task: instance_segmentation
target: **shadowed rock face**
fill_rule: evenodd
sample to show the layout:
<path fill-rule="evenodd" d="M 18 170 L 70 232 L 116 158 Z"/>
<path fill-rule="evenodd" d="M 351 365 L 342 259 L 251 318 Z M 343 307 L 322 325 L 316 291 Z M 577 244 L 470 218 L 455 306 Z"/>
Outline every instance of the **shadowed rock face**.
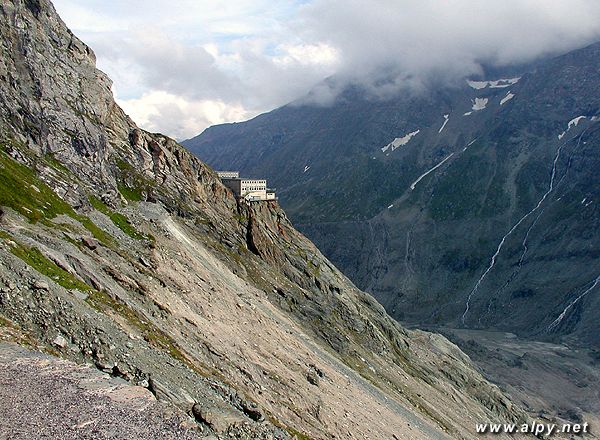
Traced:
<path fill-rule="evenodd" d="M 528 417 L 483 378 L 458 348 L 439 335 L 418 331 L 407 331 L 392 320 L 372 297 L 359 290 L 327 260 L 309 240 L 295 230 L 277 203 L 238 203 L 212 170 L 171 139 L 141 130 L 115 105 L 106 76 L 95 69 L 93 52 L 68 31 L 48 1 L 26 2 L 15 0 L 0 5 L 0 117 L 2 144 L 0 155 L 0 204 L 3 208 L 0 227 L 0 323 L 16 340 L 76 361 L 93 363 L 101 371 L 150 390 L 158 399 L 172 403 L 194 418 L 205 433 L 246 439 L 289 438 L 471 438 L 476 421 L 522 421 Z"/>
<path fill-rule="evenodd" d="M 369 100 L 361 90 L 350 89 L 330 108 L 289 105 L 244 123 L 214 126 L 183 144 L 212 166 L 240 169 L 246 175 L 262 175 L 278 188 L 280 200 L 293 221 L 359 288 L 372 293 L 394 318 L 410 324 L 499 329 L 538 339 L 562 339 L 576 344 L 600 346 L 597 310 L 600 298 L 597 286 L 578 300 L 600 275 L 600 236 L 598 232 L 599 160 L 595 150 L 600 142 L 600 76 L 597 67 L 600 56 L 600 43 L 527 67 L 511 81 L 473 83 L 414 94 L 410 91 L 385 101 Z"/>

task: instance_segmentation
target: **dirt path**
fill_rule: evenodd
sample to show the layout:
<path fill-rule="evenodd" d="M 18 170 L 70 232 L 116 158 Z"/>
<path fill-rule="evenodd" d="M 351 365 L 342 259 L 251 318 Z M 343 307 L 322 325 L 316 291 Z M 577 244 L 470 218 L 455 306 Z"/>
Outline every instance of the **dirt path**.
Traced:
<path fill-rule="evenodd" d="M 96 369 L 28 350 L 13 344 L 0 343 L 0 440 L 35 439 L 193 439 L 202 437 L 199 432 L 183 425 L 185 419 L 183 415 L 166 409 L 147 389 L 129 385 L 124 381 L 112 378 Z"/>

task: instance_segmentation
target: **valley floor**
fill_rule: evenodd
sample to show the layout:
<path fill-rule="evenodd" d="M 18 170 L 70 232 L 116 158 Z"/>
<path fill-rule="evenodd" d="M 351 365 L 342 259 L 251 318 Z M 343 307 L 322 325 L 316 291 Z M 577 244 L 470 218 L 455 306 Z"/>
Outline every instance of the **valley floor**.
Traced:
<path fill-rule="evenodd" d="M 589 438 L 597 438 L 600 431 L 600 357 L 597 352 L 572 348 L 566 345 L 522 339 L 511 333 L 477 330 L 442 328 L 435 328 L 464 350 L 479 367 L 488 380 L 496 384 L 516 403 L 522 406 L 533 416 L 541 420 L 573 423 L 590 422 L 591 434 Z"/>

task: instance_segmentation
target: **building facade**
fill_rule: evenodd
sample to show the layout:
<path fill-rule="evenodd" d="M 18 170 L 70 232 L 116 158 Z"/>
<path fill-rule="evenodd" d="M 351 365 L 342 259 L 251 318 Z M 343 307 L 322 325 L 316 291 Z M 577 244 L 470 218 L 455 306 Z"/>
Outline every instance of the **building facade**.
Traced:
<path fill-rule="evenodd" d="M 239 172 L 237 171 L 217 171 L 218 176 L 222 179 L 234 179 L 239 178 Z"/>
<path fill-rule="evenodd" d="M 224 185 L 232 191 L 236 197 L 244 199 L 248 201 L 259 201 L 276 200 L 275 190 L 267 188 L 267 181 L 263 179 L 245 179 L 239 177 L 239 172 L 231 171 L 219 171 L 218 174 Z"/>

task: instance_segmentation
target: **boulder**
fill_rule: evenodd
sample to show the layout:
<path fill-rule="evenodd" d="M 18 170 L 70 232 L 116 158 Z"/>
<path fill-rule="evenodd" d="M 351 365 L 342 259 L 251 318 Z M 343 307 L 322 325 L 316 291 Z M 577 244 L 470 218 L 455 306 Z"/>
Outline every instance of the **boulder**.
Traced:
<path fill-rule="evenodd" d="M 91 250 L 93 250 L 97 249 L 98 245 L 98 242 L 94 239 L 90 237 L 82 237 L 81 240 L 82 244 L 86 247 Z"/>
<path fill-rule="evenodd" d="M 197 420 L 207 425 L 217 433 L 226 433 L 230 426 L 240 424 L 247 422 L 247 419 L 241 414 L 235 412 L 225 407 L 221 407 L 205 404 L 195 403 L 192 409 L 192 413 Z"/>
<path fill-rule="evenodd" d="M 37 290 L 49 290 L 50 286 L 49 285 L 46 281 L 40 280 L 36 280 L 33 285 L 33 288 Z"/>
<path fill-rule="evenodd" d="M 57 335 L 55 339 L 54 339 L 52 343 L 57 346 L 61 348 L 65 348 L 68 344 L 68 341 L 61 335 Z"/>

